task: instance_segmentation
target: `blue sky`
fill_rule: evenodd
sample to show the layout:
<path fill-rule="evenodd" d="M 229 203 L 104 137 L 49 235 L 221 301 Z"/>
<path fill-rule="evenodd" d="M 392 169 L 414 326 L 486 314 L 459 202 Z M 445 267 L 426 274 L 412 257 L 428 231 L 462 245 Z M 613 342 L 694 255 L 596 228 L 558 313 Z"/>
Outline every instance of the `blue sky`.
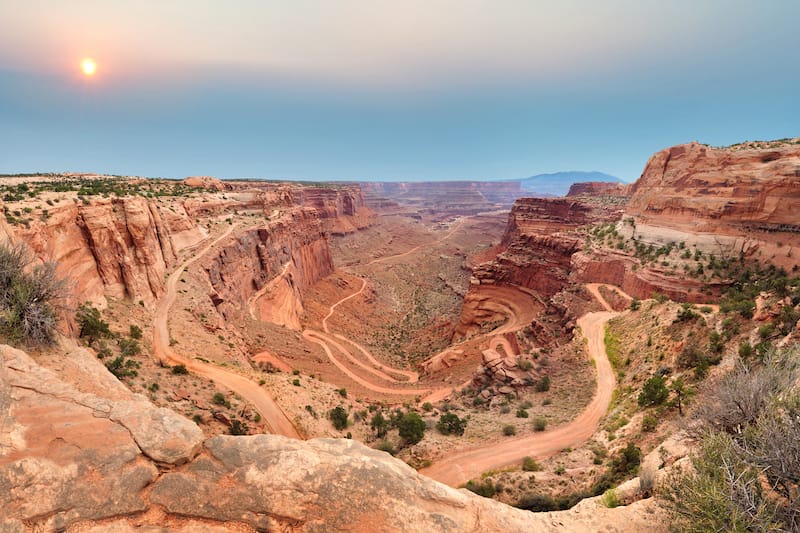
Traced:
<path fill-rule="evenodd" d="M 800 31 L 800 3 L 793 0 L 746 2 L 736 0 L 672 1 L 631 0 L 538 2 L 533 0 L 351 0 L 237 1 L 185 0 L 128 2 L 108 0 L 0 2 L 0 172 L 81 171 L 172 177 L 199 174 L 222 176 L 309 179 L 504 179 L 562 170 L 598 170 L 632 180 L 638 177 L 649 155 L 662 148 L 694 139 L 715 145 L 800 135 Z M 79 72 L 81 58 L 94 57 L 99 67 L 91 80 Z"/>

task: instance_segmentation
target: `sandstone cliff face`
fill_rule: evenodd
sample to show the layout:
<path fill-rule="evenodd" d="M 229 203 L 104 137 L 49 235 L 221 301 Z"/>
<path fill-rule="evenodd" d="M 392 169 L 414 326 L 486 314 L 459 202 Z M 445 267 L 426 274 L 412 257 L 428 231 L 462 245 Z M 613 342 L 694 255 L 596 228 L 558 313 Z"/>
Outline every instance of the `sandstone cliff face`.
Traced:
<path fill-rule="evenodd" d="M 501 252 L 492 260 L 474 268 L 470 289 L 465 298 L 459 323 L 456 329 L 457 336 L 464 336 L 479 330 L 480 324 L 503 319 L 502 313 L 492 313 L 483 304 L 485 287 L 502 286 L 520 287 L 530 294 L 529 298 L 537 301 L 541 310 L 547 307 L 547 301 L 569 284 L 573 267 L 571 258 L 583 245 L 584 237 L 571 234 L 570 230 L 589 224 L 619 219 L 623 210 L 616 204 L 599 202 L 593 203 L 571 198 L 519 198 L 510 212 L 506 231 L 501 242 Z"/>
<path fill-rule="evenodd" d="M 157 408 L 116 381 L 89 351 L 69 347 L 65 356 L 76 370 L 69 381 L 38 364 L 24 352 L 0 345 L 0 530 L 7 532 L 60 531 L 196 531 L 229 532 L 281 531 L 294 532 L 349 531 L 467 532 L 490 531 L 595 531 L 601 526 L 618 532 L 640 531 L 652 525 L 652 502 L 640 502 L 626 508 L 606 509 L 593 500 L 581 503 L 582 512 L 531 514 L 461 490 L 456 490 L 424 477 L 399 460 L 348 439 L 320 439 L 304 442 L 268 435 L 244 437 L 219 436 L 204 441 L 201 430 L 190 421 L 166 409 Z"/>
<path fill-rule="evenodd" d="M 34 220 L 28 228 L 18 226 L 13 232 L 16 238 L 26 243 L 40 259 L 56 261 L 59 274 L 75 283 L 72 291 L 76 302 L 89 301 L 102 305 L 106 295 L 117 297 L 128 297 L 150 303 L 163 293 L 164 274 L 176 261 L 178 252 L 197 243 L 205 237 L 205 231 L 194 223 L 177 203 L 168 207 L 141 197 L 126 197 L 118 199 L 95 199 L 87 204 L 70 204 L 52 209 L 50 217 L 46 221 Z"/>
<path fill-rule="evenodd" d="M 348 187 L 304 187 L 299 192 L 299 201 L 302 205 L 315 208 L 322 219 L 326 230 L 335 235 L 347 234 L 369 226 L 373 221 L 375 216 L 371 209 L 367 207 L 361 190 L 357 187 L 350 186 Z"/>
<path fill-rule="evenodd" d="M 743 253 L 789 267 L 797 261 L 791 257 L 791 250 L 800 246 L 800 225 L 797 214 L 800 209 L 800 144 L 788 143 L 765 149 L 717 149 L 694 143 L 664 149 L 650 158 L 641 177 L 632 187 L 632 196 L 625 215 L 635 220 L 635 227 L 623 228 L 630 237 L 634 235 L 645 242 L 683 241 L 696 245 L 705 252 L 720 254 Z"/>
<path fill-rule="evenodd" d="M 590 196 L 595 197 L 599 196 L 608 197 L 626 197 L 630 196 L 631 185 L 627 184 L 610 182 L 580 182 L 572 184 L 566 196 L 568 197 L 583 196 Z"/>
<path fill-rule="evenodd" d="M 582 202 L 571 199 L 519 198 L 510 212 L 507 228 L 500 245 L 505 250 L 492 261 L 479 266 L 473 272 L 473 285 L 501 283 L 515 285 L 531 289 L 544 298 L 550 297 L 566 285 L 570 269 L 570 258 L 582 245 L 583 239 L 569 234 L 567 230 L 617 217 L 622 213 L 617 210 L 604 211 Z"/>
<path fill-rule="evenodd" d="M 265 227 L 247 231 L 238 235 L 236 239 L 222 248 L 219 254 L 204 265 L 215 293 L 211 296 L 217 309 L 227 320 L 246 312 L 252 299 L 257 297 L 255 304 L 260 319 L 298 329 L 303 309 L 300 291 L 333 272 L 334 268 L 327 239 L 317 209 L 295 208 L 276 220 L 266 223 Z M 275 281 L 268 288 L 266 284 Z"/>

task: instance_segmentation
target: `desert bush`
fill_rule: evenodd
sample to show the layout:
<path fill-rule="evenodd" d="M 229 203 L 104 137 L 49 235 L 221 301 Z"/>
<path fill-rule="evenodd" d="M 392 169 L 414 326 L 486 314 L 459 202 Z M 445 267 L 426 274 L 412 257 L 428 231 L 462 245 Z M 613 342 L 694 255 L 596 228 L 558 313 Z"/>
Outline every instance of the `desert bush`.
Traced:
<path fill-rule="evenodd" d="M 186 366 L 183 364 L 180 364 L 173 366 L 171 370 L 171 373 L 175 375 L 184 375 L 188 374 L 188 370 Z"/>
<path fill-rule="evenodd" d="M 503 435 L 508 436 L 512 436 L 516 434 L 516 426 L 512 425 L 507 425 L 503 426 L 502 431 Z"/>
<path fill-rule="evenodd" d="M 97 340 L 110 337 L 111 334 L 108 323 L 102 320 L 100 311 L 87 302 L 79 306 L 76 316 L 76 321 L 80 329 L 79 334 L 80 337 L 86 339 L 89 346 L 93 346 Z"/>
<path fill-rule="evenodd" d="M 137 340 L 142 338 L 142 330 L 139 326 L 131 324 L 130 326 L 129 333 L 130 338 L 134 339 L 138 339 Z"/>
<path fill-rule="evenodd" d="M 409 411 L 402 416 L 398 422 L 397 425 L 400 437 L 408 444 L 416 444 L 423 438 L 425 429 L 425 422 L 418 414 L 412 411 Z"/>
<path fill-rule="evenodd" d="M 655 431 L 658 421 L 656 417 L 652 415 L 648 414 L 643 417 L 641 425 L 642 432 L 650 432 Z"/>
<path fill-rule="evenodd" d="M 677 472 L 670 477 L 659 492 L 674 514 L 676 526 L 685 531 L 800 531 L 800 507 L 797 503 L 800 495 L 800 394 L 795 385 L 800 374 L 797 347 L 787 350 L 766 352 L 762 366 L 752 367 L 741 364 L 719 381 L 700 413 L 704 429 L 700 436 L 700 446 L 692 457 L 692 468 Z"/>
<path fill-rule="evenodd" d="M 234 418 L 231 421 L 231 425 L 229 429 L 229 435 L 247 435 L 249 431 L 248 425 L 244 422 Z"/>
<path fill-rule="evenodd" d="M 523 458 L 522 465 L 522 470 L 528 472 L 535 472 L 540 470 L 540 465 L 531 457 L 527 456 Z"/>
<path fill-rule="evenodd" d="M 666 386 L 666 379 L 658 373 L 647 380 L 644 384 L 641 392 L 638 397 L 638 405 L 644 407 L 663 404 L 669 396 L 669 392 Z"/>
<path fill-rule="evenodd" d="M 216 392 L 212 397 L 212 403 L 228 408 L 231 408 L 231 404 L 226 398 L 224 394 L 220 392 Z"/>
<path fill-rule="evenodd" d="M 124 358 L 123 356 L 119 356 L 105 363 L 106 368 L 115 376 L 119 379 L 127 377 L 136 377 L 138 373 L 137 369 L 139 368 L 140 364 L 134 360 Z"/>
<path fill-rule="evenodd" d="M 534 418 L 533 423 L 533 427 L 534 431 L 540 432 L 545 430 L 547 425 L 547 419 L 543 417 L 539 416 Z"/>
<path fill-rule="evenodd" d="M 59 305 L 66 293 L 66 283 L 57 276 L 54 263 L 46 263 L 32 267 L 33 258 L 24 246 L 3 244 L 0 248 L 0 326 L 6 336 L 15 341 L 33 345 L 49 344 L 54 341 L 58 322 Z"/>
<path fill-rule="evenodd" d="M 329 411 L 328 416 L 334 428 L 340 431 L 344 429 L 348 426 L 348 413 L 343 406 L 337 406 Z"/>
<path fill-rule="evenodd" d="M 120 352 L 124 357 L 128 357 L 138 355 L 141 353 L 141 348 L 136 340 L 130 339 L 121 338 L 118 342 L 120 348 Z"/>
<path fill-rule="evenodd" d="M 536 383 L 535 388 L 536 392 L 546 392 L 550 390 L 551 382 L 549 376 L 545 375 Z"/>
<path fill-rule="evenodd" d="M 467 420 L 459 418 L 455 413 L 447 413 L 442 415 L 436 425 L 436 429 L 441 433 L 445 435 L 453 434 L 459 436 L 463 435 L 467 424 Z"/>
<path fill-rule="evenodd" d="M 475 482 L 471 480 L 467 482 L 466 487 L 470 491 L 483 497 L 490 498 L 494 496 L 496 492 L 496 488 L 491 480 L 486 480 L 482 482 Z"/>
<path fill-rule="evenodd" d="M 370 423 L 371 428 L 375 432 L 377 437 L 381 438 L 385 436 L 387 432 L 389 423 L 388 422 L 380 411 L 377 411 L 373 416 Z"/>
<path fill-rule="evenodd" d="M 392 443 L 386 440 L 381 440 L 383 441 L 378 442 L 374 449 L 386 452 L 394 456 L 396 452 L 395 448 Z"/>
<path fill-rule="evenodd" d="M 608 508 L 614 508 L 619 506 L 620 502 L 615 490 L 612 488 L 605 491 L 602 496 L 601 501 L 602 505 Z"/>

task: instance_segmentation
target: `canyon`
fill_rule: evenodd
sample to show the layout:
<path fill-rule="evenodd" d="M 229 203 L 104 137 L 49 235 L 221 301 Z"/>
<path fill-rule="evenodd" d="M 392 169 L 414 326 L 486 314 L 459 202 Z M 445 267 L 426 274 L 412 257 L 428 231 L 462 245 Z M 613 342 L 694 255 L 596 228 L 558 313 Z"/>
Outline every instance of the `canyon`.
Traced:
<path fill-rule="evenodd" d="M 76 321 L 65 315 L 58 346 L 29 352 L 0 346 L 0 526 L 3 530 L 136 531 L 159 525 L 177 531 L 321 531 L 329 529 L 431 531 L 623 531 L 667 530 L 661 509 L 652 497 L 632 497 L 615 510 L 590 497 L 569 511 L 530 513 L 454 487 L 533 457 L 554 470 L 568 460 L 583 466 L 617 405 L 612 398 L 619 375 L 606 358 L 605 325 L 635 301 L 662 294 L 679 302 L 709 303 L 719 298 L 732 281 L 721 275 L 693 275 L 700 256 L 764 261 L 787 269 L 796 268 L 797 226 L 791 215 L 800 204 L 800 146 L 793 139 L 765 148 L 743 145 L 717 149 L 691 142 L 655 153 L 635 184 L 576 183 L 564 198 L 524 198 L 519 182 L 369 183 L 305 184 L 220 180 L 202 175 L 177 182 L 129 179 L 123 192 L 89 194 L 85 185 L 117 178 L 78 176 L 29 180 L 30 196 L 5 201 L 0 237 L 25 244 L 38 261 L 55 261 L 58 274 L 71 281 L 65 307 L 73 310 L 85 301 L 101 309 L 118 336 L 136 321 L 152 344 L 138 357 L 139 375 L 118 380 L 91 348 L 78 345 Z M 460 414 L 469 420 L 464 438 L 428 433 L 421 443 L 396 450 L 399 459 L 370 447 L 401 442 L 376 438 L 369 418 L 401 408 L 420 413 L 430 427 L 444 413 Z M 651 458 L 663 454 L 658 471 L 689 453 L 648 443 Z M 332 430 L 327 414 L 339 406 L 354 420 L 340 430 Z M 549 427 L 536 430 L 508 408 L 511 401 L 533 419 L 547 420 Z M 537 473 L 540 486 L 558 486 L 561 474 Z M 234 421 L 247 423 L 251 435 L 229 435 Z M 610 454 L 622 450 L 622 441 L 601 437 Z M 502 435 L 499 428 L 512 425 L 516 434 Z M 548 390 L 536 389 L 546 376 Z"/>

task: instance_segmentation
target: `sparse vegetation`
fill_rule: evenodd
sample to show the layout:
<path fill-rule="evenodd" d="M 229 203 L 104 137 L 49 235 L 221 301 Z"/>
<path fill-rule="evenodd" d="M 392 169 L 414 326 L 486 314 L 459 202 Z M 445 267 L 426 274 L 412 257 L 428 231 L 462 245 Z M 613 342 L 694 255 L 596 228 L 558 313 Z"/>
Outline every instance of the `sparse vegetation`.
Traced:
<path fill-rule="evenodd" d="M 669 395 L 669 391 L 666 386 L 666 379 L 658 373 L 647 380 L 644 384 L 641 393 L 639 394 L 638 401 L 639 406 L 645 407 L 659 405 L 665 402 Z"/>
<path fill-rule="evenodd" d="M 5 337 L 12 341 L 33 345 L 43 345 L 52 343 L 55 337 L 58 320 L 58 306 L 65 294 L 66 284 L 56 274 L 54 263 L 46 263 L 31 267 L 33 258 L 24 246 L 3 244 L 0 247 L 0 329 Z"/>
<path fill-rule="evenodd" d="M 706 428 L 699 448 L 693 456 L 693 469 L 673 474 L 660 494 L 669 505 L 682 531 L 796 531 L 800 526 L 800 508 L 797 504 L 800 493 L 800 411 L 800 394 L 792 387 L 800 375 L 797 348 L 789 350 L 767 352 L 764 362 L 758 366 L 740 365 L 721 380 L 700 414 Z"/>
<path fill-rule="evenodd" d="M 406 444 L 416 444 L 423 438 L 425 429 L 425 422 L 418 414 L 412 411 L 409 411 L 402 416 L 397 423 L 397 427 L 399 431 L 400 436 Z"/>
<path fill-rule="evenodd" d="M 523 458 L 522 466 L 522 470 L 528 472 L 535 472 L 540 470 L 540 465 L 531 457 L 527 456 Z"/>
<path fill-rule="evenodd" d="M 459 418 L 455 413 L 447 413 L 442 415 L 436 425 L 436 429 L 441 433 L 445 435 L 449 435 L 451 434 L 460 436 L 463 435 L 467 424 L 467 420 Z"/>
<path fill-rule="evenodd" d="M 328 417 L 335 429 L 341 431 L 348 427 L 349 422 L 348 420 L 349 414 L 346 409 L 342 406 L 337 406 L 329 411 Z"/>

